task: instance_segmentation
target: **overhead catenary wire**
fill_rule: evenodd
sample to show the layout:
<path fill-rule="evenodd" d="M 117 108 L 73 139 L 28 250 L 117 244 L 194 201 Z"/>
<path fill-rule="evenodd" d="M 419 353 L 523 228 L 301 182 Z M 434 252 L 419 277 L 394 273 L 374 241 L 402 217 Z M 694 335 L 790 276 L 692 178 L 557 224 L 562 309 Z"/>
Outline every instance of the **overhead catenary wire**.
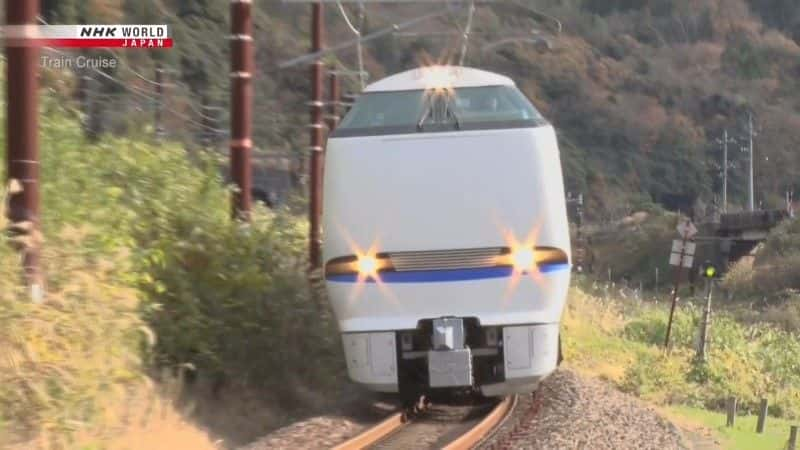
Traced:
<path fill-rule="evenodd" d="M 423 22 L 449 14 L 451 11 L 448 9 L 443 9 L 436 12 L 422 16 L 417 17 L 408 21 L 388 27 L 361 37 L 332 46 L 320 51 L 310 53 L 281 62 L 277 66 L 278 70 L 289 68 L 301 64 L 316 60 L 322 57 L 350 48 L 359 44 L 374 40 L 402 29 L 408 28 Z"/>
<path fill-rule="evenodd" d="M 344 21 L 356 37 L 360 38 L 362 35 L 361 31 L 364 27 L 365 13 L 365 7 L 363 2 L 359 2 L 358 6 L 359 10 L 359 27 L 357 28 L 353 25 L 346 12 L 345 9 L 340 0 L 337 0 L 338 9 Z M 359 40 L 356 45 L 358 72 L 358 76 L 360 84 L 362 91 L 365 87 L 363 48 L 363 43 Z"/>
<path fill-rule="evenodd" d="M 459 66 L 463 66 L 465 61 L 466 55 L 468 49 L 470 34 L 472 27 L 475 10 L 476 10 L 474 1 L 471 1 L 469 5 L 468 12 L 468 16 L 466 25 L 464 29 L 461 51 L 459 59 Z"/>

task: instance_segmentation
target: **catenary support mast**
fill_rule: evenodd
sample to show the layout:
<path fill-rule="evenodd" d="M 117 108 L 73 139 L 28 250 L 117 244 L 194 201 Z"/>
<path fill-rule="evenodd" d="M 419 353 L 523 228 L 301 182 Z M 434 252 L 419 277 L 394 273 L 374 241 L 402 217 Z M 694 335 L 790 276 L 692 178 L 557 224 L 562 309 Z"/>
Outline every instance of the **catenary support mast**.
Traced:
<path fill-rule="evenodd" d="M 38 76 L 39 50 L 25 39 L 6 48 L 7 63 L 7 171 L 9 182 L 7 187 L 13 188 L 9 193 L 8 215 L 13 227 L 26 236 L 21 247 L 24 272 L 34 300 L 40 299 L 42 290 L 42 276 L 40 266 L 40 210 L 39 177 L 40 170 L 38 130 L 38 93 L 39 83 Z M 36 26 L 40 7 L 40 0 L 6 0 L 6 15 L 8 26 Z"/>
<path fill-rule="evenodd" d="M 238 189 L 233 196 L 233 217 L 243 220 L 250 220 L 251 202 L 252 170 L 251 166 L 253 94 L 252 77 L 254 65 L 254 55 L 252 31 L 252 0 L 231 0 L 232 33 L 231 37 L 231 125 L 230 162 L 232 179 Z"/>
<path fill-rule="evenodd" d="M 323 62 L 317 58 L 311 65 L 311 98 L 310 107 L 311 111 L 310 138 L 310 171 L 309 176 L 310 180 L 309 193 L 310 199 L 309 206 L 310 240 L 309 255 L 310 269 L 314 270 L 320 267 L 321 249 L 321 239 L 320 220 L 322 205 L 322 163 L 323 141 L 323 110 L 324 104 L 322 96 L 323 92 Z M 322 49 L 323 41 L 323 7 L 321 1 L 312 5 L 312 39 L 311 52 L 317 52 Z"/>

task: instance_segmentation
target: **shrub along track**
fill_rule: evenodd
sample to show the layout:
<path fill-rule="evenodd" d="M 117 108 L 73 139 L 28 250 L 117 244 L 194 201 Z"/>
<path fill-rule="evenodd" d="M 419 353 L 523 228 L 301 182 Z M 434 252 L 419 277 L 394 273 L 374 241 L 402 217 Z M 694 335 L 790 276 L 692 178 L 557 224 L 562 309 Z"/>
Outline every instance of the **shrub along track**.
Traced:
<path fill-rule="evenodd" d="M 434 449 L 458 450 L 474 448 L 494 431 L 513 410 L 516 403 L 516 397 L 508 397 L 499 402 L 484 402 L 464 405 L 442 404 L 430 404 L 411 413 L 398 413 L 335 448 L 337 450 L 371 449 L 379 450 L 406 449 L 410 448 L 421 449 L 427 448 Z"/>

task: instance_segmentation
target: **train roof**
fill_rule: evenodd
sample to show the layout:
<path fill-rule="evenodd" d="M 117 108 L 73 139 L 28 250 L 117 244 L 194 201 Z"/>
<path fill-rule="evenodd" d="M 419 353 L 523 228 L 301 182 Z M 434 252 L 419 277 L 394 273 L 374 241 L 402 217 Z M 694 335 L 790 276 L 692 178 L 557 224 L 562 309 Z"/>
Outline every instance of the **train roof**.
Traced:
<path fill-rule="evenodd" d="M 399 73 L 380 80 L 371 84 L 365 88 L 364 92 L 378 92 L 420 90 L 439 88 L 457 88 L 487 86 L 515 86 L 514 81 L 505 76 L 482 70 L 458 66 L 430 66 L 414 69 Z"/>

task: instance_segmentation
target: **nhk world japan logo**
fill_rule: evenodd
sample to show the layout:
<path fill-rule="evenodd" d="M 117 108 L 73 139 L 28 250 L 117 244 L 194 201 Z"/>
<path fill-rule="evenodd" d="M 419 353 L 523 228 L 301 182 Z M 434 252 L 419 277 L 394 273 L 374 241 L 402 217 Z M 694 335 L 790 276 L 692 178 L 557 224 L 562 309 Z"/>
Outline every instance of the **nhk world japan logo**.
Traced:
<path fill-rule="evenodd" d="M 41 26 L 29 25 L 3 26 L 6 44 L 8 47 L 23 46 L 52 47 L 69 48 L 112 48 L 155 49 L 172 48 L 173 42 L 167 25 L 45 25 Z"/>

